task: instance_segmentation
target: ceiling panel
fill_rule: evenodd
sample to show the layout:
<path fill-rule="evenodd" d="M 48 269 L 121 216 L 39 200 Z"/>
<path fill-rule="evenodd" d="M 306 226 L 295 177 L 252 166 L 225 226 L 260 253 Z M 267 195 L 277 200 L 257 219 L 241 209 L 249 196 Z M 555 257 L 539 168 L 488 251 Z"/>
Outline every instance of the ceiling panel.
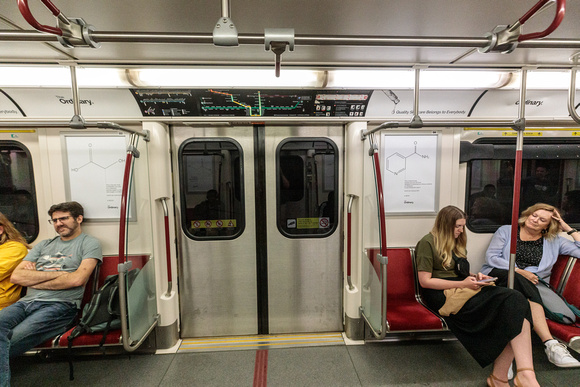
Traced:
<path fill-rule="evenodd" d="M 336 1 L 330 0 L 243 0 L 231 0 L 231 17 L 240 34 L 263 35 L 265 28 L 294 28 L 296 35 L 318 36 L 323 35 L 444 37 L 478 38 L 498 25 L 513 23 L 534 5 L 537 1 L 471 0 L 389 0 Z M 241 45 L 237 47 L 217 47 L 210 44 L 130 43 L 103 43 L 100 49 L 79 48 L 67 50 L 54 41 L 52 49 L 46 43 L 0 41 L 0 61 L 60 61 L 72 59 L 82 62 L 153 63 L 273 63 L 274 54 L 265 51 L 263 45 Z M 113 0 L 54 0 L 53 4 L 69 17 L 81 17 L 99 32 L 148 32 L 211 33 L 221 13 L 221 0 L 141 0 L 132 2 Z M 368 65 L 375 66 L 401 64 L 448 64 L 469 49 L 465 48 L 404 47 L 302 46 L 297 45 L 295 51 L 282 54 L 282 65 Z M 519 49 L 508 55 L 475 53 L 457 62 L 466 65 L 568 65 L 570 56 L 580 49 Z M 580 0 L 567 1 L 565 18 L 561 25 L 549 38 L 580 40 Z M 19 12 L 16 0 L 1 0 L 0 17 L 0 30 L 32 30 Z M 526 23 L 524 33 L 543 30 L 551 23 L 556 9 L 552 7 Z M 42 25 L 56 26 L 55 18 L 38 0 L 29 2 L 32 13 Z"/>

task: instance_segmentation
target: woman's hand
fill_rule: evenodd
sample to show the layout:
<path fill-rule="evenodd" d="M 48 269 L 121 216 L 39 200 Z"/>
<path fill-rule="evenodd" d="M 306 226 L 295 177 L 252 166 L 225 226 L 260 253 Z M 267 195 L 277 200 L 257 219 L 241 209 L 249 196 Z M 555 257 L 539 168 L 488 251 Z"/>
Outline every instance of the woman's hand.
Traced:
<path fill-rule="evenodd" d="M 479 283 L 478 281 L 485 278 L 479 278 L 476 276 L 468 276 L 462 281 L 461 282 L 462 286 L 461 287 L 475 290 L 479 289 L 484 286 L 489 286 L 493 284 L 491 283 Z M 482 276 L 483 277 L 489 278 L 489 276 L 486 276 L 480 273 L 477 274 Z"/>
<path fill-rule="evenodd" d="M 560 230 L 564 232 L 567 232 L 572 230 L 572 226 L 571 228 L 562 218 L 560 214 L 556 209 L 551 217 L 559 223 Z"/>
<path fill-rule="evenodd" d="M 521 275 L 528 280 L 534 284 L 536 284 L 539 282 L 538 277 L 537 275 L 526 270 L 518 269 L 517 268 L 516 272 Z"/>
<path fill-rule="evenodd" d="M 486 279 L 492 278 L 493 277 L 484 274 L 480 272 L 475 275 L 474 275 L 477 281 L 480 281 Z"/>

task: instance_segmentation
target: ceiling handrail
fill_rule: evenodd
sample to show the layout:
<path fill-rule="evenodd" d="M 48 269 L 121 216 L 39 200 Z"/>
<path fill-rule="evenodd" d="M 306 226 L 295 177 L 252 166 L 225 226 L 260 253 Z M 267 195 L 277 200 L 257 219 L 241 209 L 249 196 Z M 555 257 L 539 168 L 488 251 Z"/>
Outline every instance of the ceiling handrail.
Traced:
<path fill-rule="evenodd" d="M 52 13 L 57 19 L 57 23 L 58 27 L 52 27 L 40 24 L 34 17 L 30 11 L 28 4 L 28 0 L 18 0 L 18 7 L 25 20 L 33 27 L 39 31 L 47 33 L 56 36 L 57 40 L 66 48 L 83 47 L 99 48 L 101 45 L 92 38 L 92 34 L 94 31 L 94 27 L 88 24 L 81 18 L 68 18 L 53 4 L 48 0 L 40 0 Z"/>
<path fill-rule="evenodd" d="M 60 36 L 63 36 L 63 32 L 60 28 L 43 25 L 36 20 L 32 14 L 28 5 L 28 0 L 18 0 L 18 7 L 22 15 L 27 22 L 38 31 Z M 60 10 L 49 1 L 51 0 L 41 0 L 44 5 L 58 18 L 61 14 Z"/>
<path fill-rule="evenodd" d="M 566 0 L 556 0 L 557 8 L 555 16 L 551 24 L 544 31 L 520 35 L 518 38 L 519 43 L 527 40 L 543 38 L 555 31 L 562 21 L 564 17 L 565 13 Z M 549 0 L 541 0 L 533 7 L 523 16 L 517 21 L 522 25 L 530 18 L 540 10 Z"/>

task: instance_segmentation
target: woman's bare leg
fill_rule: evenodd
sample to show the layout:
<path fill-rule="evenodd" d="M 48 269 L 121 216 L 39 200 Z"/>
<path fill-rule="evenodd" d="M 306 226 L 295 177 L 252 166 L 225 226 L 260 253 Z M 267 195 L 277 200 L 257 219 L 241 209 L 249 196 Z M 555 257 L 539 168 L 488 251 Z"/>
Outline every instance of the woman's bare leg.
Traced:
<path fill-rule="evenodd" d="M 535 302 L 529 301 L 532 317 L 534 328 L 534 332 L 538 335 L 542 342 L 553 339 L 546 321 L 546 318 L 543 306 Z"/>
<path fill-rule="evenodd" d="M 531 332 L 530 325 L 528 321 L 524 319 L 521 333 L 510 341 L 511 349 L 515 357 L 517 368 L 519 370 L 528 369 L 528 370 L 517 372 L 519 382 L 525 386 L 539 386 L 535 376 L 535 372 L 533 370 L 533 359 L 532 355 Z"/>

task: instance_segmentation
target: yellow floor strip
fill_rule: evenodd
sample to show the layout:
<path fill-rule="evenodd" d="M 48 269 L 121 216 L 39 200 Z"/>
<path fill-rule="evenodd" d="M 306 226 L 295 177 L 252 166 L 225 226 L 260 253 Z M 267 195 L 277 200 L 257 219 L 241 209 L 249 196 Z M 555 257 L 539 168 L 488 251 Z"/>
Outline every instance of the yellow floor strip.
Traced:
<path fill-rule="evenodd" d="M 272 348 L 286 348 L 316 346 L 341 345 L 345 345 L 342 335 L 339 331 L 338 333 L 326 333 L 275 335 L 234 336 L 228 337 L 218 337 L 187 339 L 183 339 L 180 347 L 177 353 L 190 352 L 224 351 Z"/>

